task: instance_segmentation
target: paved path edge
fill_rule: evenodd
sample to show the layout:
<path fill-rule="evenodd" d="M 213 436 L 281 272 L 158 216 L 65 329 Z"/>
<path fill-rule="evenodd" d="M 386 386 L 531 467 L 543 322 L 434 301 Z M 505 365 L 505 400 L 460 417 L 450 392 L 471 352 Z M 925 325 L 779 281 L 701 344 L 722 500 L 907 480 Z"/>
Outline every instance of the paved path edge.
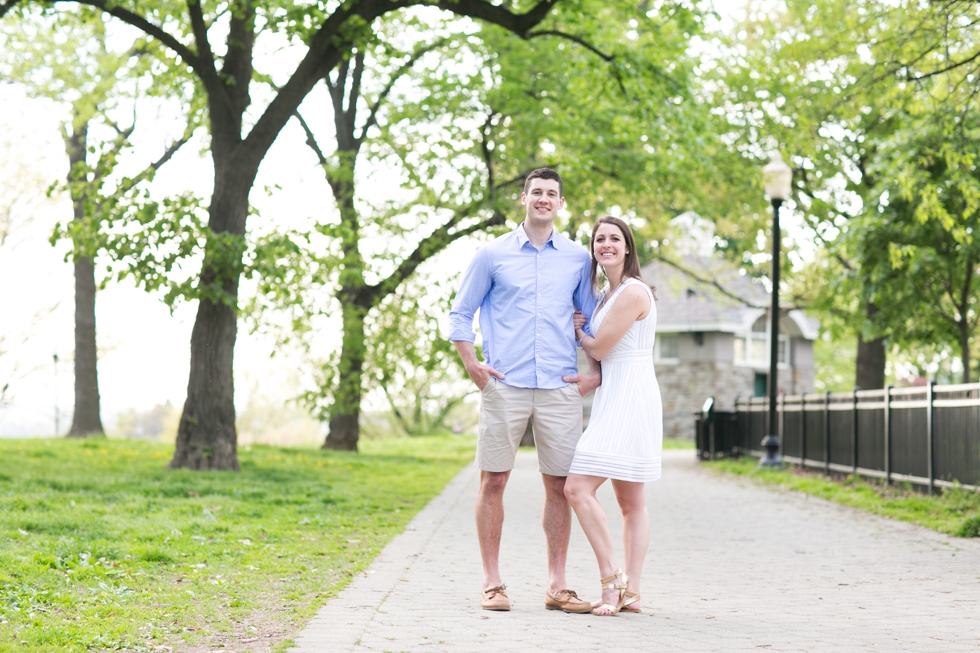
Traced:
<path fill-rule="evenodd" d="M 291 653 L 308 653 L 325 650 L 337 650 L 348 647 L 351 641 L 358 641 L 406 571 L 418 561 L 420 553 L 449 514 L 466 494 L 463 489 L 477 477 L 475 462 L 470 462 L 411 520 L 404 530 L 388 543 L 364 572 L 359 573 L 344 590 L 325 604 L 296 637 L 295 646 L 287 650 Z"/>

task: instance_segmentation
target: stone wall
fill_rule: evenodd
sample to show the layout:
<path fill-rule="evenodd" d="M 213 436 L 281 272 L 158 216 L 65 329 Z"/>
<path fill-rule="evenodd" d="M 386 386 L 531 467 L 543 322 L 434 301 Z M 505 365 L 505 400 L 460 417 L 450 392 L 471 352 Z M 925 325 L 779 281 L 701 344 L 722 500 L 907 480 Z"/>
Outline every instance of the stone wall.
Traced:
<path fill-rule="evenodd" d="M 717 410 L 733 410 L 735 396 L 752 396 L 754 371 L 748 368 L 737 367 L 730 363 L 713 363 L 703 362 L 689 363 L 681 362 L 676 364 L 657 364 L 656 371 L 663 405 L 664 421 L 664 437 L 691 440 L 694 436 L 694 413 L 700 411 L 706 398 L 714 396 Z"/>

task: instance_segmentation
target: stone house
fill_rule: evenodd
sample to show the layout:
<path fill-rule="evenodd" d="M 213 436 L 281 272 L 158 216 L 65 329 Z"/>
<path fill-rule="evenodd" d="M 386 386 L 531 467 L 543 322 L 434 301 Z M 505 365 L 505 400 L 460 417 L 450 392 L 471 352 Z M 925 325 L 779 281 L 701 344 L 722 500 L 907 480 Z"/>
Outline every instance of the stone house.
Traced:
<path fill-rule="evenodd" d="M 717 410 L 733 410 L 736 396 L 766 396 L 768 387 L 770 339 L 768 313 L 769 295 L 760 284 L 743 275 L 732 265 L 716 258 L 691 254 L 683 258 L 678 268 L 663 262 L 653 262 L 642 268 L 643 280 L 656 288 L 658 320 L 654 360 L 664 408 L 664 437 L 692 439 L 694 435 L 693 414 L 700 409 L 707 397 L 714 396 Z M 781 317 L 779 325 L 778 391 L 788 394 L 812 392 L 814 384 L 813 342 L 818 337 L 819 323 L 799 310 L 789 310 Z"/>

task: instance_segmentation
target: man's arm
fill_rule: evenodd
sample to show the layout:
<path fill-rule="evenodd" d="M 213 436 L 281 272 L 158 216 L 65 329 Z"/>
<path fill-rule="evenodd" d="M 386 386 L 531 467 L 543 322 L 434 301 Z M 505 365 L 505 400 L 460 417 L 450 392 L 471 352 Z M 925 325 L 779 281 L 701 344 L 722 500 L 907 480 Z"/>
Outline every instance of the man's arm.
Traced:
<path fill-rule="evenodd" d="M 454 345 L 467 373 L 476 385 L 481 391 L 489 381 L 490 377 L 494 376 L 501 380 L 504 379 L 504 375 L 493 368 L 489 365 L 479 362 L 476 356 L 475 348 L 473 343 L 468 341 L 453 341 Z"/>
<path fill-rule="evenodd" d="M 491 375 L 503 380 L 504 375 L 489 366 L 478 361 L 474 347 L 475 336 L 472 325 L 476 311 L 482 304 L 492 285 L 491 273 L 488 254 L 482 247 L 476 254 L 467 269 L 462 279 L 450 313 L 450 322 L 451 328 L 449 338 L 453 343 L 467 373 L 481 391 L 489 381 Z"/>

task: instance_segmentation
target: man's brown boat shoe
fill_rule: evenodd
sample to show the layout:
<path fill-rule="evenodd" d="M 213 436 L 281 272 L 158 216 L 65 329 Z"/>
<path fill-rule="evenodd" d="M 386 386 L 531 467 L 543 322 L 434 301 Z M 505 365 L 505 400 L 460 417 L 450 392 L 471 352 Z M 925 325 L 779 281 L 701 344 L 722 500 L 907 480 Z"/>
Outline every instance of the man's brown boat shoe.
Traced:
<path fill-rule="evenodd" d="M 505 591 L 507 586 L 502 585 L 484 590 L 481 600 L 481 607 L 486 610 L 503 611 L 510 611 L 510 603 Z"/>
<path fill-rule="evenodd" d="M 550 610 L 562 610 L 569 613 L 588 613 L 592 611 L 593 607 L 591 603 L 580 599 L 574 591 L 567 589 L 563 589 L 554 593 L 550 590 L 546 591 L 545 607 Z"/>

